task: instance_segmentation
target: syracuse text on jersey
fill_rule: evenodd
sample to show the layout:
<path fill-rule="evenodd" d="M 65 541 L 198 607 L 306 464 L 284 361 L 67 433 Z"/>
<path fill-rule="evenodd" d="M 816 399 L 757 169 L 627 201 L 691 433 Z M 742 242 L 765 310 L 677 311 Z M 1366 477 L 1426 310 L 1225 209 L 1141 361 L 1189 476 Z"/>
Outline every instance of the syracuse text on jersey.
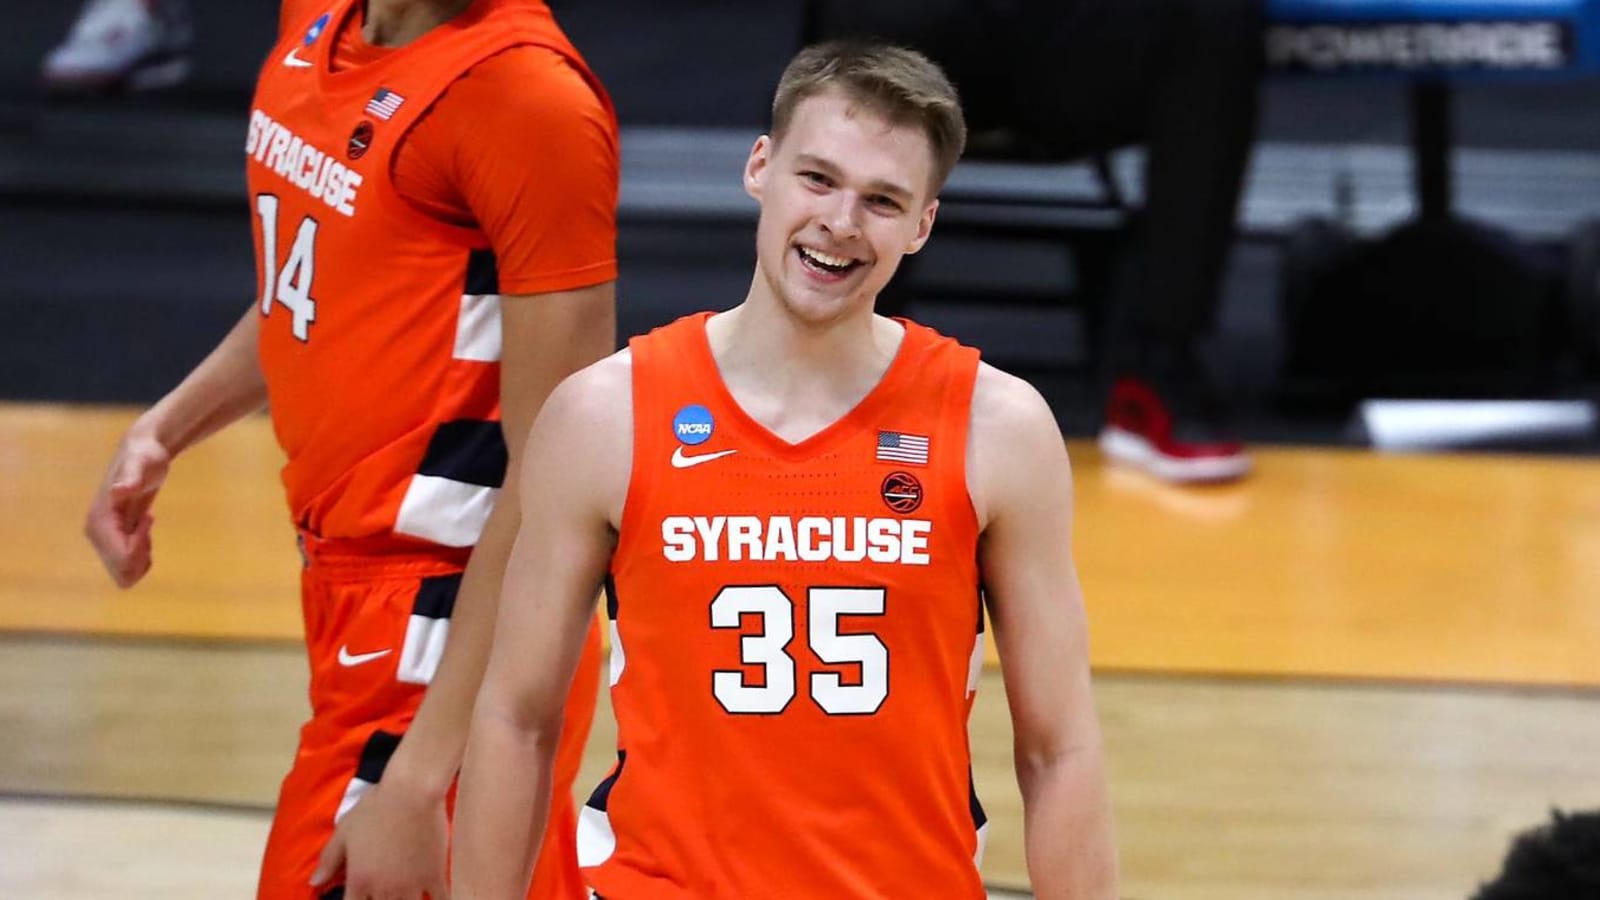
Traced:
<path fill-rule="evenodd" d="M 925 566 L 930 564 L 928 545 L 933 523 L 927 520 L 886 518 L 806 516 L 795 520 L 787 516 L 668 516 L 662 520 L 663 557 L 671 562 L 717 561 L 740 562 L 863 562 Z"/>
<path fill-rule="evenodd" d="M 259 110 L 253 110 L 248 129 L 246 153 L 258 163 L 275 172 L 287 182 L 309 194 L 345 216 L 353 216 L 357 192 L 363 180 L 360 174 L 349 169 L 332 155 L 306 141 Z"/>

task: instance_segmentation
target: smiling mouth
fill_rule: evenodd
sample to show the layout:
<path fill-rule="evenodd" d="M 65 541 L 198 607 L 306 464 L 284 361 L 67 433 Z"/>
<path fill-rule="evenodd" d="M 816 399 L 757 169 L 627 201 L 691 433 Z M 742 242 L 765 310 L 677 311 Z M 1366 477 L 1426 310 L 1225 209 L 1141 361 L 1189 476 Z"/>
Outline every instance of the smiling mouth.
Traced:
<path fill-rule="evenodd" d="M 862 265 L 861 261 L 844 257 L 840 257 L 801 247 L 795 247 L 804 265 L 817 271 L 832 275 L 839 275 L 850 271 Z"/>

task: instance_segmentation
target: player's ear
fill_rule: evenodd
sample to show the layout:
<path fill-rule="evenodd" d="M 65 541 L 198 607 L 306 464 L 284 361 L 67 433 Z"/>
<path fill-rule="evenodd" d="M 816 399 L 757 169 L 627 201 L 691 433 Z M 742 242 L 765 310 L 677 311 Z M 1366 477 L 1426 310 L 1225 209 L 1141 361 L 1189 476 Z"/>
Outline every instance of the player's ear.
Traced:
<path fill-rule="evenodd" d="M 918 220 L 916 233 L 905 249 L 907 254 L 915 254 L 925 245 L 931 234 L 939 203 L 938 199 L 933 199 L 924 209 Z"/>
<path fill-rule="evenodd" d="M 768 135 L 762 135 L 756 141 L 750 152 L 745 169 L 743 181 L 746 192 L 753 198 L 759 201 L 761 199 L 773 149 L 773 139 Z"/>

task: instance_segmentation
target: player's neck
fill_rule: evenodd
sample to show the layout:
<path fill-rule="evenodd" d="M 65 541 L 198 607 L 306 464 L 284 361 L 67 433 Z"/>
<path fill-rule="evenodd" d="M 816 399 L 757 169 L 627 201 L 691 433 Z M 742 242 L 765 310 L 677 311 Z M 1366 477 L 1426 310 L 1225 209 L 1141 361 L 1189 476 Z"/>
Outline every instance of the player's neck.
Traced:
<path fill-rule="evenodd" d="M 363 40 L 372 45 L 383 47 L 399 47 L 409 43 L 465 10 L 475 0 L 365 0 L 365 17 L 362 29 Z"/>
<path fill-rule="evenodd" d="M 830 411 L 841 414 L 870 392 L 882 379 L 899 348 L 905 330 L 897 323 L 874 315 L 869 306 L 825 325 L 802 322 L 775 298 L 752 297 L 739 307 L 714 317 L 707 327 L 713 355 L 728 387 L 739 398 L 761 396 L 771 402 L 803 405 L 825 415 Z"/>

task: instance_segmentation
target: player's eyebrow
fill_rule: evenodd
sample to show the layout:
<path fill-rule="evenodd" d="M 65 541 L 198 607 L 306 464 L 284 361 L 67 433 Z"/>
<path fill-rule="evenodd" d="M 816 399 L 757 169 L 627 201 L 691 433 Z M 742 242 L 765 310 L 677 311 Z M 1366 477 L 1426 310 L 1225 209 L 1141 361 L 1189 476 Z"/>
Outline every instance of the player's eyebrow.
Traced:
<path fill-rule="evenodd" d="M 871 192 L 886 195 L 906 204 L 910 203 L 914 196 L 910 189 L 891 181 L 880 179 L 873 179 L 866 184 Z M 801 165 L 821 170 L 826 174 L 837 176 L 842 174 L 839 167 L 826 159 L 812 154 L 802 153 L 796 155 L 796 162 Z"/>

